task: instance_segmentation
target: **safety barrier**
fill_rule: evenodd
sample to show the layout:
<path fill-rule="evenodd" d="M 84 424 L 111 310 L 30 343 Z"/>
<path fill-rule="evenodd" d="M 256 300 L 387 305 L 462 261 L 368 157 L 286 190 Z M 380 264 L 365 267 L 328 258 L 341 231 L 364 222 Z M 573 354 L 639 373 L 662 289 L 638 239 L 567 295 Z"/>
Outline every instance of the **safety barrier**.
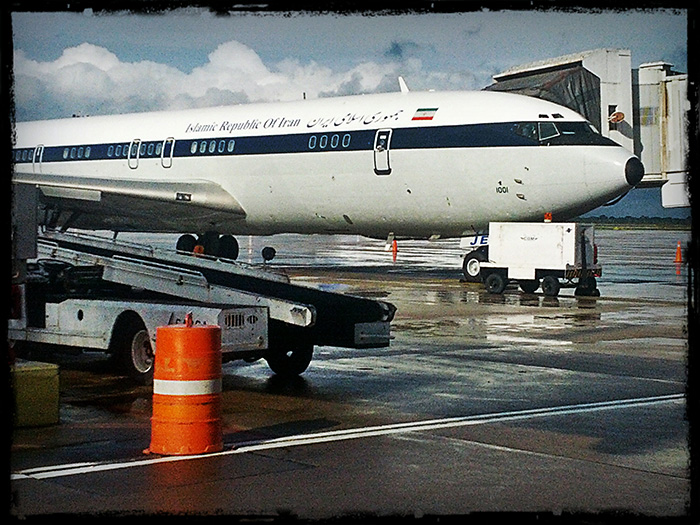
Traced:
<path fill-rule="evenodd" d="M 221 330 L 219 326 L 205 325 L 193 325 L 189 315 L 186 324 L 165 326 L 157 328 L 153 391 L 153 407 L 150 448 L 145 452 L 167 455 L 184 455 L 217 452 L 223 450 L 221 385 L 222 379 L 221 354 Z"/>

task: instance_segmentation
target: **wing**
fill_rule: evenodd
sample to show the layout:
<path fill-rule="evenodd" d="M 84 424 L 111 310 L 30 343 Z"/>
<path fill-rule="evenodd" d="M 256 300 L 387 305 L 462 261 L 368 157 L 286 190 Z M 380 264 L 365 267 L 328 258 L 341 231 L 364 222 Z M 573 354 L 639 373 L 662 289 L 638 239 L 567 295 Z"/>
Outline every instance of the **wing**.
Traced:
<path fill-rule="evenodd" d="M 226 231 L 229 224 L 240 221 L 247 215 L 239 202 L 218 184 L 207 180 L 174 181 L 131 179 L 109 179 L 64 175 L 25 173 L 14 173 L 13 183 L 32 185 L 39 189 L 40 208 L 44 211 L 42 223 L 54 227 L 73 227 L 83 229 L 144 232 L 202 232 L 210 230 Z"/>

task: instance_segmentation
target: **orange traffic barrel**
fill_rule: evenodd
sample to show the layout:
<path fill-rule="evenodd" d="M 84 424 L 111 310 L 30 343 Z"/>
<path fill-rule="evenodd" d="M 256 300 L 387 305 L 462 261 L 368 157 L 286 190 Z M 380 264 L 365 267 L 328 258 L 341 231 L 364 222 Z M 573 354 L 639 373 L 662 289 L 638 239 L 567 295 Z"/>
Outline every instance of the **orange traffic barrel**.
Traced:
<path fill-rule="evenodd" d="M 146 452 L 167 455 L 188 455 L 221 451 L 223 447 L 222 424 L 222 393 L 221 328 L 214 325 L 191 325 L 191 318 L 187 324 L 166 326 L 157 328 L 154 369 L 152 426 L 150 447 Z"/>

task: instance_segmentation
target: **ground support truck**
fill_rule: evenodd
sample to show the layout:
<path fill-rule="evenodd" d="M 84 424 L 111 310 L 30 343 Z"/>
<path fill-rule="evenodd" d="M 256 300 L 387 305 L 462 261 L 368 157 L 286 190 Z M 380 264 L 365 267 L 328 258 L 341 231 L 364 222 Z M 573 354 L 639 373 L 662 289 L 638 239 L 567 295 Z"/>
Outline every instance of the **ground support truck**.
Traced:
<path fill-rule="evenodd" d="M 151 378 L 157 326 L 182 323 L 190 313 L 195 323 L 217 324 L 222 327 L 222 359 L 266 360 L 273 372 L 282 375 L 297 375 L 305 371 L 311 360 L 314 346 L 323 345 L 350 348 L 373 348 L 390 346 L 390 323 L 396 309 L 389 303 L 293 285 L 286 275 L 232 261 L 178 252 L 82 233 L 44 231 L 37 239 L 37 257 L 26 264 L 23 277 L 14 280 L 12 290 L 12 310 L 8 325 L 8 334 L 11 346 L 37 345 L 66 349 L 88 349 L 108 352 L 134 377 L 143 382 Z"/>
<path fill-rule="evenodd" d="M 599 296 L 596 278 L 601 276 L 603 270 L 597 259 L 597 248 L 595 244 L 594 227 L 577 223 L 508 223 L 494 222 L 489 224 L 488 247 L 487 255 L 479 264 L 480 275 L 488 292 L 501 295 L 511 281 L 516 281 L 524 293 L 534 293 L 541 287 L 544 295 L 554 297 L 558 295 L 561 287 L 575 287 L 576 296 Z"/>

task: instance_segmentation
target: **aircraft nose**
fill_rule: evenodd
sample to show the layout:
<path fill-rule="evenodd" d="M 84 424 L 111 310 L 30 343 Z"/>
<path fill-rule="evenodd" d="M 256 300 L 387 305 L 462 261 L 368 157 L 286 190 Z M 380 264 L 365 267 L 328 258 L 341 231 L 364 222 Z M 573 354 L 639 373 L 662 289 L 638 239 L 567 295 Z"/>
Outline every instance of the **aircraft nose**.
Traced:
<path fill-rule="evenodd" d="M 644 175 L 644 167 L 641 161 L 636 157 L 632 157 L 626 162 L 625 169 L 625 176 L 628 184 L 633 187 L 637 185 L 642 179 Z"/>

